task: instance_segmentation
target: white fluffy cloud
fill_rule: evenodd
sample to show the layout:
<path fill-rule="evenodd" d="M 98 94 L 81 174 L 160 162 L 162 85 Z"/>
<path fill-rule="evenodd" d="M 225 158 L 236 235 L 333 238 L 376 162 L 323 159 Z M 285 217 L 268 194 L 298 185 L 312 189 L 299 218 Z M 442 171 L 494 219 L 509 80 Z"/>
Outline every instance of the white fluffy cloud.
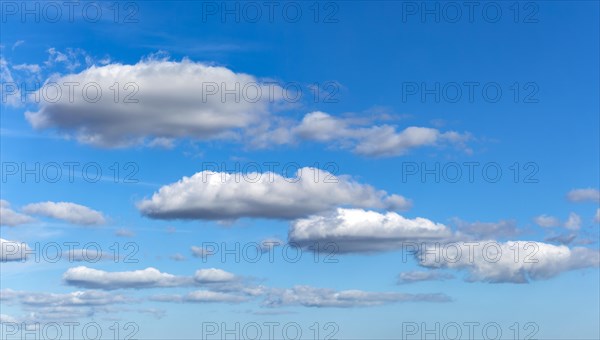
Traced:
<path fill-rule="evenodd" d="M 141 270 L 122 272 L 108 272 L 94 269 L 83 266 L 67 269 L 63 276 L 63 280 L 70 285 L 86 288 L 110 290 L 124 288 L 136 288 L 173 287 L 192 284 L 191 278 L 181 277 L 166 273 L 163 273 L 156 269 L 151 267 Z"/>
<path fill-rule="evenodd" d="M 583 189 L 574 189 L 570 191 L 567 195 L 568 200 L 574 202 L 583 202 L 587 201 L 596 202 L 596 203 L 600 202 L 600 190 L 593 188 L 585 188 Z"/>
<path fill-rule="evenodd" d="M 296 135 L 302 139 L 323 142 L 333 142 L 343 148 L 350 148 L 356 153 L 369 156 L 396 156 L 406 154 L 410 149 L 426 146 L 432 146 L 446 143 L 462 145 L 469 139 L 469 134 L 462 134 L 452 131 L 443 133 L 436 129 L 423 127 L 408 127 L 398 132 L 394 126 L 386 125 L 372 125 L 368 127 L 355 126 L 351 119 L 338 118 L 321 111 L 317 111 L 306 114 L 302 121 L 292 129 L 292 134 Z"/>
<path fill-rule="evenodd" d="M 251 75 L 234 72 L 224 67 L 211 66 L 183 59 L 181 62 L 162 60 L 143 60 L 134 65 L 112 64 L 99 67 L 93 66 L 77 74 L 70 74 L 50 81 L 58 84 L 73 83 L 80 84 L 75 89 L 73 98 L 69 98 L 68 89 L 64 85 L 63 94 L 56 102 L 42 101 L 38 112 L 26 112 L 26 118 L 35 129 L 55 128 L 73 135 L 81 142 L 107 147 L 116 147 L 152 143 L 157 139 L 162 142 L 175 138 L 207 139 L 216 137 L 240 128 L 245 128 L 260 121 L 268 114 L 269 103 L 278 101 L 281 97 L 280 88 L 263 84 Z M 102 90 L 102 97 L 95 103 L 95 90 L 90 83 Z M 240 94 L 237 100 L 233 95 L 226 95 L 225 89 L 235 90 Z M 115 101 L 114 83 L 120 87 L 120 96 Z M 39 92 L 46 93 L 51 85 L 46 85 Z M 85 95 L 83 89 L 87 84 L 89 94 Z M 260 90 L 261 94 L 255 102 L 256 94 Z"/>
<path fill-rule="evenodd" d="M 27 255 L 30 249 L 25 242 L 11 241 L 0 238 L 0 262 L 23 261 L 27 259 Z"/>
<path fill-rule="evenodd" d="M 596 211 L 596 213 L 594 218 L 594 222 L 599 223 L 600 223 L 600 209 L 599 207 Z"/>
<path fill-rule="evenodd" d="M 409 208 L 410 202 L 400 195 L 388 195 L 385 191 L 377 190 L 368 185 L 358 183 L 346 176 L 335 177 L 326 171 L 310 168 L 303 168 L 298 170 L 296 177 L 292 179 L 273 173 L 248 173 L 244 177 L 234 174 L 205 171 L 197 173 L 190 177 L 185 177 L 175 183 L 161 187 L 153 196 L 138 203 L 138 209 L 148 217 L 162 219 L 196 219 L 225 220 L 246 217 L 294 219 L 346 205 L 357 207 L 382 208 L 394 210 Z M 319 172 L 319 180 L 315 180 L 314 172 Z M 329 178 L 332 183 L 325 183 L 324 178 Z"/>
<path fill-rule="evenodd" d="M 13 226 L 30 223 L 34 221 L 32 217 L 19 213 L 18 213 L 11 209 L 11 206 L 9 202 L 5 200 L 0 200 L 0 225 L 7 226 Z"/>
<path fill-rule="evenodd" d="M 49 202 L 44 202 L 29 204 L 23 207 L 23 211 L 29 214 L 38 215 L 53 218 L 80 225 L 93 225 L 104 224 L 106 221 L 104 216 L 100 212 L 78 204 L 67 202 Z"/>
<path fill-rule="evenodd" d="M 203 269 L 196 271 L 194 278 L 196 282 L 203 283 L 216 283 L 229 282 L 235 280 L 236 276 L 233 274 L 220 269 L 212 268 L 208 269 Z"/>
<path fill-rule="evenodd" d="M 221 139 L 236 140 L 258 147 L 295 143 L 302 140 L 323 142 L 369 156 L 396 156 L 405 154 L 412 149 L 427 146 L 455 145 L 463 148 L 470 135 L 453 131 L 443 132 L 433 128 L 411 126 L 398 130 L 395 126 L 333 116 L 320 111 L 307 113 L 301 121 L 293 122 L 271 114 L 286 106 L 284 88 L 248 74 L 234 72 L 227 68 L 195 62 L 185 59 L 179 62 L 166 59 L 145 59 L 133 65 L 113 63 L 100 66 L 90 65 L 91 57 L 86 56 L 87 69 L 77 73 L 51 77 L 37 93 L 28 96 L 39 104 L 37 111 L 25 113 L 26 118 L 35 129 L 55 129 L 84 143 L 102 147 L 124 147 L 137 145 L 172 147 L 176 139 L 189 138 L 195 140 Z M 51 61 L 67 62 L 68 55 L 50 48 Z M 6 62 L 2 59 L 2 72 L 10 76 Z M 72 64 L 81 67 L 81 61 Z"/>
<path fill-rule="evenodd" d="M 121 272 L 109 272 L 90 268 L 83 266 L 79 266 L 67 270 L 63 275 L 63 280 L 70 285 L 84 288 L 108 290 L 131 288 L 136 289 L 166 287 L 173 287 L 194 286 L 198 285 L 207 286 L 211 286 L 215 290 L 224 290 L 238 288 L 242 280 L 235 275 L 224 270 L 213 268 L 197 270 L 194 276 L 178 276 L 171 274 L 161 272 L 155 268 L 150 267 L 142 270 L 127 271 Z"/>
<path fill-rule="evenodd" d="M 527 283 L 531 280 L 542 280 L 552 278 L 564 272 L 579 269 L 597 267 L 600 263 L 600 253 L 596 250 L 580 247 L 572 248 L 562 245 L 558 246 L 539 242 L 511 241 L 502 243 L 490 241 L 481 241 L 471 243 L 461 242 L 444 245 L 432 244 L 426 247 L 421 247 L 417 253 L 417 259 L 422 266 L 433 268 L 465 269 L 469 272 L 468 281 Z"/>
<path fill-rule="evenodd" d="M 384 214 L 374 211 L 368 211 L 360 209 L 347 209 L 339 208 L 334 212 L 321 215 L 314 215 L 307 218 L 296 220 L 292 222 L 289 233 L 289 241 L 302 246 L 309 246 L 317 243 L 322 246 L 332 243 L 337 247 L 340 253 L 353 252 L 371 252 L 400 249 L 405 241 L 415 242 L 419 241 L 447 239 L 453 234 L 445 225 L 433 222 L 427 219 L 418 217 L 411 220 L 393 212 L 388 212 Z"/>
<path fill-rule="evenodd" d="M 359 290 L 352 290 L 336 291 L 332 289 L 318 288 L 307 286 L 294 286 L 293 288 L 287 289 L 273 289 L 267 295 L 262 306 L 271 307 L 281 307 L 298 305 L 308 307 L 335 307 L 342 308 L 375 306 L 393 303 L 404 302 L 445 302 L 450 301 L 449 297 L 443 294 L 409 294 L 390 292 L 367 292 Z"/>

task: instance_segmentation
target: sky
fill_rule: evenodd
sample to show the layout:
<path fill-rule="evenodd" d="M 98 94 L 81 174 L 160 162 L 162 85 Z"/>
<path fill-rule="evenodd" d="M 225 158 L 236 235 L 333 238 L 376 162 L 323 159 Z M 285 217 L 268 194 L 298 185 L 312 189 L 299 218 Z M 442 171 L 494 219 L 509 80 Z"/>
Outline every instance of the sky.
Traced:
<path fill-rule="evenodd" d="M 215 1 L 1 1 L 0 6 L 0 178 L 0 338 L 7 339 L 600 339 L 600 211 L 599 2 L 590 1 L 427 2 L 399 1 Z"/>

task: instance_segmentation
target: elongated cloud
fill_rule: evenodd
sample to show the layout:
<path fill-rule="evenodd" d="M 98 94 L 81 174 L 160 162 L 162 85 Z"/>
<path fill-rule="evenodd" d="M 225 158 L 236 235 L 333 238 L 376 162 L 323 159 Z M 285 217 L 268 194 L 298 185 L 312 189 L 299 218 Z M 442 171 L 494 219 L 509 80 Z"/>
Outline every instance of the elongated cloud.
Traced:
<path fill-rule="evenodd" d="M 489 240 L 488 241 L 466 242 L 461 242 L 445 244 L 432 244 L 420 248 L 417 254 L 417 258 L 422 266 L 433 268 L 467 269 L 469 281 L 480 281 L 500 283 L 504 282 L 517 283 L 526 283 L 532 280 L 543 280 L 552 278 L 564 272 L 585 268 L 597 268 L 600 264 L 600 254 L 598 250 L 580 247 L 572 248 L 563 245 L 559 246 L 538 242 L 512 241 L 501 243 Z"/>
<path fill-rule="evenodd" d="M 556 227 L 560 225 L 560 220 L 557 218 L 552 216 L 546 215 L 541 215 L 534 218 L 534 222 L 541 227 L 547 228 L 552 227 Z"/>
<path fill-rule="evenodd" d="M 307 286 L 294 286 L 293 288 L 287 289 L 275 289 L 269 292 L 262 306 L 271 307 L 281 307 L 298 305 L 308 307 L 335 307 L 339 308 L 362 307 L 367 307 L 402 302 L 446 302 L 451 301 L 449 297 L 443 294 L 409 294 L 390 292 L 367 292 L 359 290 L 352 290 L 336 291 L 332 289 L 318 288 Z"/>
<path fill-rule="evenodd" d="M 55 128 L 73 135 L 81 142 L 106 147 L 128 146 L 158 141 L 162 143 L 174 138 L 209 139 L 236 129 L 247 127 L 260 121 L 268 112 L 269 102 L 276 102 L 282 97 L 278 87 L 265 85 L 251 75 L 234 72 L 226 68 L 207 65 L 186 60 L 179 62 L 160 60 L 144 60 L 134 65 L 112 64 L 99 67 L 93 66 L 77 74 L 72 74 L 50 81 L 56 84 L 78 84 L 71 99 L 65 89 L 58 100 L 43 100 L 38 112 L 26 112 L 26 118 L 35 129 Z M 55 85 L 48 84 L 40 90 L 40 96 L 51 92 L 48 88 Z M 238 92 L 238 97 L 227 95 L 228 91 Z M 119 96 L 115 98 L 115 86 L 119 87 Z M 97 99 L 97 88 L 101 89 L 102 95 Z"/>
<path fill-rule="evenodd" d="M 207 171 L 200 172 L 190 177 L 185 177 L 175 183 L 164 186 L 150 198 L 138 203 L 138 209 L 146 216 L 158 219 L 192 219 L 225 220 L 247 217 L 287 219 L 298 218 L 332 209 L 344 205 L 359 207 L 382 208 L 395 210 L 409 208 L 410 202 L 400 195 L 389 195 L 385 191 L 377 190 L 368 185 L 358 183 L 345 176 L 336 177 L 325 171 L 311 168 L 303 168 L 298 170 L 295 178 L 286 178 L 276 173 L 251 173 L 242 177 L 237 174 L 222 173 Z M 318 177 L 313 176 L 318 172 Z M 327 178 L 328 182 L 323 181 Z"/>
<path fill-rule="evenodd" d="M 373 125 L 366 127 L 354 125 L 350 119 L 338 118 L 324 112 L 317 111 L 306 114 L 300 124 L 292 129 L 292 134 L 302 139 L 323 142 L 333 142 L 344 148 L 350 148 L 356 153 L 368 156 L 397 156 L 405 154 L 414 148 L 444 144 L 455 144 L 462 145 L 471 137 L 467 134 L 462 134 L 455 132 L 442 132 L 433 128 L 410 126 L 398 132 L 395 126 L 385 125 Z"/>
<path fill-rule="evenodd" d="M 30 204 L 23 207 L 23 211 L 29 214 L 38 215 L 53 218 L 80 225 L 95 225 L 104 224 L 106 221 L 102 213 L 82 205 L 68 202 L 43 202 Z"/>
<path fill-rule="evenodd" d="M 515 221 L 503 220 L 496 222 L 466 222 L 458 219 L 456 222 L 458 230 L 466 236 L 472 237 L 477 239 L 498 238 L 503 238 L 512 237 L 518 235 L 520 232 Z"/>
<path fill-rule="evenodd" d="M 216 283 L 229 282 L 235 280 L 235 275 L 220 269 L 212 268 L 208 269 L 204 269 L 198 270 L 195 274 L 194 278 L 197 282 L 202 283 Z"/>
<path fill-rule="evenodd" d="M 454 278 L 454 275 L 447 273 L 440 272 L 433 270 L 428 271 L 415 271 L 400 273 L 398 277 L 398 284 L 406 284 L 418 282 L 429 281 L 440 281 Z"/>
<path fill-rule="evenodd" d="M 0 238 L 0 262 L 23 261 L 27 259 L 27 255 L 30 249 L 25 242 L 11 241 Z"/>
<path fill-rule="evenodd" d="M 63 275 L 63 279 L 67 284 L 79 287 L 94 289 L 101 289 L 108 290 L 124 288 L 137 288 L 173 287 L 191 284 L 192 280 L 185 277 L 180 277 L 167 273 L 163 273 L 156 269 L 151 267 L 141 270 L 122 272 L 108 272 L 94 269 L 83 266 L 68 269 Z"/>
<path fill-rule="evenodd" d="M 400 249 L 403 243 L 408 241 L 415 242 L 428 240 L 445 239 L 451 236 L 451 232 L 445 225 L 433 222 L 427 219 L 418 217 L 414 219 L 409 219 L 391 211 L 384 214 L 374 211 L 368 211 L 360 209 L 348 209 L 338 208 L 335 212 L 321 215 L 314 215 L 306 218 L 293 221 L 290 228 L 288 237 L 290 241 L 302 246 L 308 246 L 333 244 L 340 253 L 354 252 L 373 252 Z"/>
<path fill-rule="evenodd" d="M 149 300 L 162 302 L 181 303 L 209 303 L 213 302 L 228 303 L 240 303 L 250 301 L 253 297 L 262 296 L 261 306 L 269 308 L 279 308 L 291 306 L 299 306 L 321 308 L 341 308 L 368 307 L 403 302 L 447 302 L 451 299 L 446 295 L 437 293 L 431 294 L 410 294 L 391 292 L 370 292 L 358 290 L 349 290 L 337 291 L 333 289 L 304 286 L 295 286 L 291 288 L 261 288 L 257 294 L 249 294 L 249 292 L 223 292 L 207 290 L 194 291 L 184 295 L 174 294 L 152 296 Z"/>
<path fill-rule="evenodd" d="M 5 200 L 0 200 L 0 225 L 5 226 L 15 226 L 30 223 L 34 221 L 33 217 L 23 214 L 19 213 L 11 209 L 11 206 L 9 202 Z"/>
<path fill-rule="evenodd" d="M 583 202 L 587 201 L 596 202 L 596 203 L 600 202 L 600 190 L 593 188 L 585 188 L 583 189 L 574 189 L 570 191 L 567 195 L 567 199 L 572 202 Z"/>
<path fill-rule="evenodd" d="M 69 285 L 85 288 L 107 290 L 132 288 L 133 289 L 192 286 L 196 285 L 211 286 L 218 290 L 224 290 L 239 284 L 239 279 L 236 275 L 220 269 L 213 268 L 197 270 L 193 277 L 189 276 L 177 276 L 172 274 L 160 272 L 158 269 L 150 267 L 145 269 L 140 270 L 117 272 L 111 272 L 90 268 L 83 266 L 79 266 L 67 270 L 63 275 L 63 280 Z M 232 284 L 227 287 L 227 283 Z"/>
<path fill-rule="evenodd" d="M 149 299 L 153 301 L 164 302 L 195 303 L 231 303 L 235 304 L 245 302 L 249 300 L 248 297 L 232 293 L 227 293 L 204 290 L 197 290 L 184 295 L 159 295 L 153 296 Z"/>
<path fill-rule="evenodd" d="M 50 306 L 54 307 L 65 306 L 100 306 L 118 303 L 124 303 L 132 300 L 122 295 L 113 295 L 106 292 L 90 290 L 88 291 L 78 291 L 67 293 L 47 293 L 29 292 L 8 290 L 4 290 L 1 292 L 9 298 L 7 299 L 16 299 L 23 304 L 33 306 Z"/>

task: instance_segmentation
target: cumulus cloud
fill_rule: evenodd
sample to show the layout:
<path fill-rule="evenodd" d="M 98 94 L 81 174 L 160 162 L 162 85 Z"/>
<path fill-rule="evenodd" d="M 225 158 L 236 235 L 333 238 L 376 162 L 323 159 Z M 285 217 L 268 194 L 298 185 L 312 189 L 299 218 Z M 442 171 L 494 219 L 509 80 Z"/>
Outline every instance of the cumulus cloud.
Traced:
<path fill-rule="evenodd" d="M 567 195 L 567 199 L 572 202 L 582 202 L 589 201 L 599 203 L 600 201 L 600 190 L 593 188 L 586 188 L 582 189 L 574 189 L 570 191 Z"/>
<path fill-rule="evenodd" d="M 596 213 L 594 218 L 594 222 L 599 223 L 600 223 L 600 209 L 599 207 L 596 211 Z"/>
<path fill-rule="evenodd" d="M 373 252 L 400 249 L 405 241 L 413 242 L 444 239 L 451 237 L 452 233 L 446 226 L 420 217 L 409 219 L 393 212 L 382 213 L 360 209 L 350 209 L 338 208 L 335 212 L 319 215 L 314 215 L 307 218 L 295 220 L 291 224 L 289 232 L 289 241 L 302 246 L 309 246 L 318 243 L 321 247 L 333 243 L 336 247 L 336 251 L 341 253 L 356 252 Z"/>
<path fill-rule="evenodd" d="M 562 245 L 554 245 L 538 242 L 512 241 L 501 243 L 493 241 L 482 241 L 478 242 L 459 242 L 442 245 L 438 244 L 432 244 L 420 248 L 416 255 L 420 265 L 431 268 L 463 269 L 468 271 L 467 281 L 479 281 L 499 283 L 527 283 L 533 280 L 545 280 L 556 276 L 564 272 L 578 269 L 599 267 L 600 263 L 600 254 L 598 250 L 580 247 L 572 248 Z"/>
<path fill-rule="evenodd" d="M 467 134 L 462 134 L 452 131 L 443 133 L 434 128 L 418 127 L 410 126 L 398 132 L 395 126 L 385 125 L 372 125 L 368 127 L 356 126 L 351 119 L 338 118 L 324 112 L 318 111 L 306 114 L 300 123 L 292 129 L 292 133 L 302 139 L 323 142 L 332 142 L 343 148 L 350 148 L 356 153 L 369 156 L 396 156 L 405 154 L 412 149 L 425 146 L 433 146 L 443 144 L 452 144 L 463 145 L 471 137 Z"/>
<path fill-rule="evenodd" d="M 404 272 L 399 274 L 397 284 L 406 284 L 418 282 L 429 281 L 441 281 L 454 278 L 454 275 L 437 271 L 432 270 L 430 271 L 418 271 Z"/>
<path fill-rule="evenodd" d="M 541 215 L 534 218 L 534 222 L 541 227 L 547 228 L 550 227 L 556 227 L 560 225 L 560 221 L 558 218 L 543 214 L 545 215 Z"/>
<path fill-rule="evenodd" d="M 30 250 L 27 244 L 22 242 L 14 241 L 7 240 L 0 238 L 0 262 L 25 261 Z"/>
<path fill-rule="evenodd" d="M 443 294 L 409 294 L 390 292 L 369 292 L 358 290 L 351 290 L 337 291 L 332 289 L 309 287 L 311 286 L 295 286 L 289 289 L 272 289 L 267 295 L 263 303 L 264 307 L 282 307 L 298 305 L 308 307 L 336 307 L 340 308 L 361 307 L 377 306 L 387 304 L 402 302 L 446 302 L 451 301 L 449 297 Z"/>
<path fill-rule="evenodd" d="M 233 274 L 220 269 L 212 268 L 208 269 L 203 269 L 196 271 L 194 278 L 196 282 L 203 283 L 216 283 L 229 282 L 235 280 L 236 276 Z"/>
<path fill-rule="evenodd" d="M 163 273 L 156 269 L 151 267 L 141 270 L 121 272 L 108 272 L 94 269 L 83 266 L 70 268 L 63 274 L 63 279 L 67 284 L 79 287 L 85 288 L 109 290 L 125 288 L 133 288 L 137 289 L 144 288 L 167 287 L 173 287 L 192 284 L 191 278 L 184 277 L 180 277 L 167 273 Z"/>
<path fill-rule="evenodd" d="M 53 218 L 80 225 L 93 225 L 104 224 L 106 221 L 104 216 L 99 212 L 82 205 L 68 202 L 49 202 L 44 202 L 29 204 L 23 207 L 23 211 L 29 214 L 38 215 Z"/>
<path fill-rule="evenodd" d="M 281 100 L 280 87 L 264 84 L 252 75 L 234 72 L 227 68 L 202 64 L 185 59 L 180 62 L 148 59 L 134 65 L 112 64 L 98 67 L 92 66 L 79 73 L 66 75 L 50 81 L 61 85 L 70 82 L 79 84 L 72 98 L 65 94 L 54 102 L 43 101 L 37 112 L 26 112 L 26 118 L 35 129 L 57 129 L 74 136 L 78 141 L 104 147 L 117 147 L 169 141 L 175 138 L 189 138 L 203 140 L 217 137 L 258 123 L 268 114 L 270 103 Z M 83 88 L 90 83 L 103 91 L 102 96 L 96 101 L 94 88 L 89 89 L 87 97 Z M 121 97 L 115 100 L 112 88 L 115 83 L 119 83 Z M 237 99 L 225 90 L 233 90 L 239 94 Z M 42 95 L 50 85 L 47 84 L 39 91 Z"/>
<path fill-rule="evenodd" d="M 376 208 L 383 208 L 392 210 L 405 209 L 410 206 L 410 202 L 402 196 L 387 193 L 365 184 L 361 184 L 346 176 L 336 177 L 323 170 L 311 168 L 302 168 L 297 171 L 295 178 L 287 178 L 275 173 L 248 173 L 243 178 L 237 174 L 223 173 L 208 171 L 199 172 L 190 177 L 184 177 L 178 182 L 161 187 L 153 196 L 138 203 L 138 209 L 147 217 L 159 219 L 193 219 L 228 220 L 246 217 L 288 219 L 298 218 L 332 209 L 338 206 L 346 206 Z M 330 181 L 324 182 L 325 177 Z M 318 173 L 318 178 L 313 174 Z"/>
<path fill-rule="evenodd" d="M 271 113 L 293 105 L 285 102 L 286 92 L 283 87 L 249 74 L 235 72 L 225 67 L 214 66 L 189 60 L 171 61 L 166 58 L 147 58 L 131 65 L 98 61 L 80 49 L 71 49 L 64 52 L 51 48 L 45 67 L 64 65 L 70 74 L 50 77 L 37 92 L 28 96 L 39 98 L 37 111 L 28 111 L 24 115 L 32 127 L 39 130 L 54 129 L 83 143 L 101 147 L 125 147 L 138 145 L 172 148 L 178 139 L 188 138 L 195 140 L 225 139 L 241 142 L 254 147 L 264 147 L 308 141 L 325 143 L 368 156 L 399 156 L 419 147 L 453 145 L 466 149 L 465 143 L 470 139 L 470 134 L 452 131 L 444 132 L 434 128 L 411 126 L 399 129 L 395 126 L 368 121 L 338 117 L 319 111 L 307 113 L 301 121 L 292 121 Z M 39 65 L 18 65 L 19 69 L 40 73 Z M 11 75 L 7 63 L 2 59 L 2 72 L 6 79 Z M 115 83 L 119 86 L 119 94 L 115 99 Z M 72 92 L 67 84 L 76 84 Z M 62 95 L 54 97 L 58 87 Z M 83 65 L 85 70 L 75 73 Z"/>
<path fill-rule="evenodd" d="M 0 200 L 0 225 L 5 226 L 15 226 L 30 223 L 34 221 L 32 217 L 24 214 L 18 213 L 10 208 L 12 207 L 9 202 L 5 200 Z"/>
<path fill-rule="evenodd" d="M 90 268 L 83 266 L 79 266 L 67 270 L 63 275 L 63 280 L 69 285 L 85 288 L 94 289 L 109 290 L 131 288 L 136 289 L 166 287 L 178 287 L 199 285 L 212 287 L 213 290 L 225 291 L 240 288 L 241 278 L 229 272 L 219 269 L 213 268 L 197 270 L 194 276 L 178 276 L 161 272 L 155 268 L 150 267 L 142 270 L 127 271 L 121 272 L 109 272 Z"/>

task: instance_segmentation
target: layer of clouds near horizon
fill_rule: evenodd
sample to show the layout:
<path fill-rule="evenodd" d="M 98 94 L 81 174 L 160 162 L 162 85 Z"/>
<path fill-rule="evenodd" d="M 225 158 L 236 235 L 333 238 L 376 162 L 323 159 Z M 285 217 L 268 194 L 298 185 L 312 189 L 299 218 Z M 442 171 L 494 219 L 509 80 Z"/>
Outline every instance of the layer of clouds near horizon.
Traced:
<path fill-rule="evenodd" d="M 213 268 L 197 270 L 193 277 L 179 276 L 161 272 L 154 268 L 122 272 L 109 272 L 82 266 L 68 269 L 63 276 L 65 284 L 84 288 L 106 290 L 163 288 L 202 285 L 205 289 L 193 291 L 183 295 L 179 294 L 165 294 L 150 296 L 150 301 L 180 303 L 207 303 L 211 302 L 230 303 L 242 303 L 256 297 L 263 296 L 262 306 L 274 308 L 297 305 L 307 307 L 333 307 L 342 308 L 375 306 L 400 302 L 447 302 L 452 300 L 446 295 L 441 293 L 419 294 L 412 294 L 392 292 L 369 292 L 355 289 L 339 291 L 326 288 L 319 288 L 303 285 L 296 285 L 291 288 L 271 288 L 263 286 L 254 286 L 242 281 L 240 277 L 222 270 Z"/>
<path fill-rule="evenodd" d="M 178 182 L 161 187 L 151 198 L 140 201 L 137 205 L 141 213 L 149 218 L 162 219 L 233 220 L 244 217 L 282 219 L 294 219 L 334 209 L 340 206 L 346 206 L 395 210 L 403 210 L 411 207 L 411 202 L 404 197 L 376 189 L 369 185 L 359 183 L 346 176 L 335 176 L 324 170 L 306 167 L 297 170 L 295 178 L 288 178 L 272 172 L 245 174 L 243 179 L 240 174 L 208 171 L 199 172 L 190 177 L 184 177 Z"/>

